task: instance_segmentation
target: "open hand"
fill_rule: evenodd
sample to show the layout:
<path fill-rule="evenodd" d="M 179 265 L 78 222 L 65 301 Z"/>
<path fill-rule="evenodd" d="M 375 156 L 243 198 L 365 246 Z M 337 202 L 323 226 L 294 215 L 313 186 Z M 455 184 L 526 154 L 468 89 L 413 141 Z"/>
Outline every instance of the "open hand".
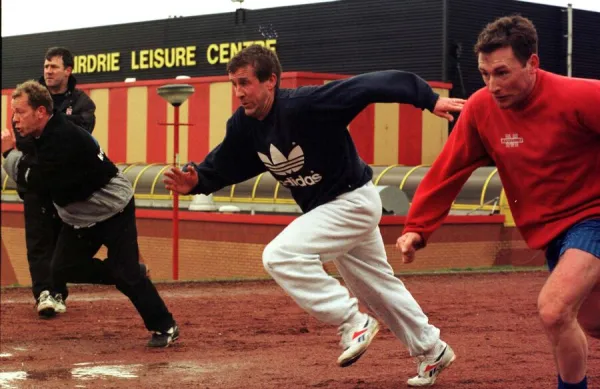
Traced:
<path fill-rule="evenodd" d="M 401 250 L 403 263 L 407 264 L 413 262 L 414 260 L 415 251 L 420 247 L 422 247 L 423 240 L 420 234 L 413 232 L 407 232 L 397 239 L 396 247 Z"/>
<path fill-rule="evenodd" d="M 432 113 L 437 116 L 446 119 L 451 122 L 455 119 L 450 112 L 461 112 L 467 100 L 456 98 L 439 97 Z"/>
<path fill-rule="evenodd" d="M 16 144 L 16 141 L 15 136 L 12 130 L 8 129 L 4 129 L 1 134 L 1 152 L 3 153 L 13 148 L 15 148 Z"/>
<path fill-rule="evenodd" d="M 176 167 L 174 167 L 164 173 L 167 178 L 164 181 L 166 189 L 176 192 L 180 194 L 187 194 L 191 192 L 193 188 L 197 185 L 199 180 L 197 172 L 194 168 L 188 168 L 186 172 L 184 172 Z"/>

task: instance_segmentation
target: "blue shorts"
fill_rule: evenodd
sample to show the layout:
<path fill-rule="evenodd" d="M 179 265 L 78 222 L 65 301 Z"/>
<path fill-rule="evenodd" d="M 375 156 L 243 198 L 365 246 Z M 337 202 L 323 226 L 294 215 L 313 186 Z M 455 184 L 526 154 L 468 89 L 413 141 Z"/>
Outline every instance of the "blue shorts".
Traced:
<path fill-rule="evenodd" d="M 549 270 L 552 271 L 556 266 L 560 258 L 567 249 L 574 248 L 587 252 L 595 256 L 600 260 L 600 219 L 589 219 L 580 222 L 574 225 L 550 242 L 546 250 L 546 257 Z"/>

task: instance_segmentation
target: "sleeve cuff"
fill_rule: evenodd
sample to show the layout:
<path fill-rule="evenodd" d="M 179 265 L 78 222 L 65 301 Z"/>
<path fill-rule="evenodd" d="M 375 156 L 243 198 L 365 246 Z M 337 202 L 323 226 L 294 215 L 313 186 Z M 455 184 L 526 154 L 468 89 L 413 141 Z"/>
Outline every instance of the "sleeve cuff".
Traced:
<path fill-rule="evenodd" d="M 12 148 L 2 153 L 2 156 L 5 158 L 7 158 L 10 153 L 10 152 L 14 150 L 14 148 Z"/>
<path fill-rule="evenodd" d="M 431 96 L 429 104 L 426 108 L 431 112 L 433 112 L 437 103 L 437 102 L 440 97 L 440 95 L 434 92 L 433 92 L 432 96 Z"/>

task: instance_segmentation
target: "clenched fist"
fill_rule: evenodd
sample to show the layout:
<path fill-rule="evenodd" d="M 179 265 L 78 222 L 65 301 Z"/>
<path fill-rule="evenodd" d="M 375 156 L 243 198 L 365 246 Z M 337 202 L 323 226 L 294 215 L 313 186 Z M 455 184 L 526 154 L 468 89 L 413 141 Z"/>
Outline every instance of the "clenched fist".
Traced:
<path fill-rule="evenodd" d="M 396 247 L 401 250 L 403 263 L 407 264 L 413 262 L 414 260 L 415 251 L 419 248 L 423 247 L 423 240 L 420 234 L 413 232 L 407 232 L 397 239 Z"/>
<path fill-rule="evenodd" d="M 16 142 L 15 136 L 11 129 L 4 129 L 1 134 L 1 150 L 2 154 L 11 149 L 15 148 Z"/>

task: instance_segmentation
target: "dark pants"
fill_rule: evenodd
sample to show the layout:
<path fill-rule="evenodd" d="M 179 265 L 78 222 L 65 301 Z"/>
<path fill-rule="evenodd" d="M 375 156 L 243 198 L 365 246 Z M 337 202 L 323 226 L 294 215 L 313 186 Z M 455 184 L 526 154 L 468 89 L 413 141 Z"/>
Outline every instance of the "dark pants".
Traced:
<path fill-rule="evenodd" d="M 63 224 L 59 217 L 50 197 L 31 192 L 27 192 L 23 193 L 24 207 L 25 229 L 27 256 L 32 283 L 32 290 L 34 298 L 37 300 L 42 291 L 47 290 L 53 295 L 60 292 L 65 300 L 67 298 L 68 292 L 65 283 L 52 283 L 51 274 L 51 262 L 58 237 Z"/>
<path fill-rule="evenodd" d="M 147 329 L 151 331 L 164 331 L 170 328 L 174 322 L 172 317 L 155 287 L 149 279 L 140 272 L 134 199 L 132 199 L 124 210 L 105 221 L 96 224 L 91 227 L 77 229 L 65 224 L 60 233 L 52 261 L 52 275 L 55 285 L 62 285 L 66 283 L 114 284 L 116 288 L 129 298 L 141 316 Z M 107 247 L 108 259 L 101 261 L 93 257 L 102 245 Z"/>

